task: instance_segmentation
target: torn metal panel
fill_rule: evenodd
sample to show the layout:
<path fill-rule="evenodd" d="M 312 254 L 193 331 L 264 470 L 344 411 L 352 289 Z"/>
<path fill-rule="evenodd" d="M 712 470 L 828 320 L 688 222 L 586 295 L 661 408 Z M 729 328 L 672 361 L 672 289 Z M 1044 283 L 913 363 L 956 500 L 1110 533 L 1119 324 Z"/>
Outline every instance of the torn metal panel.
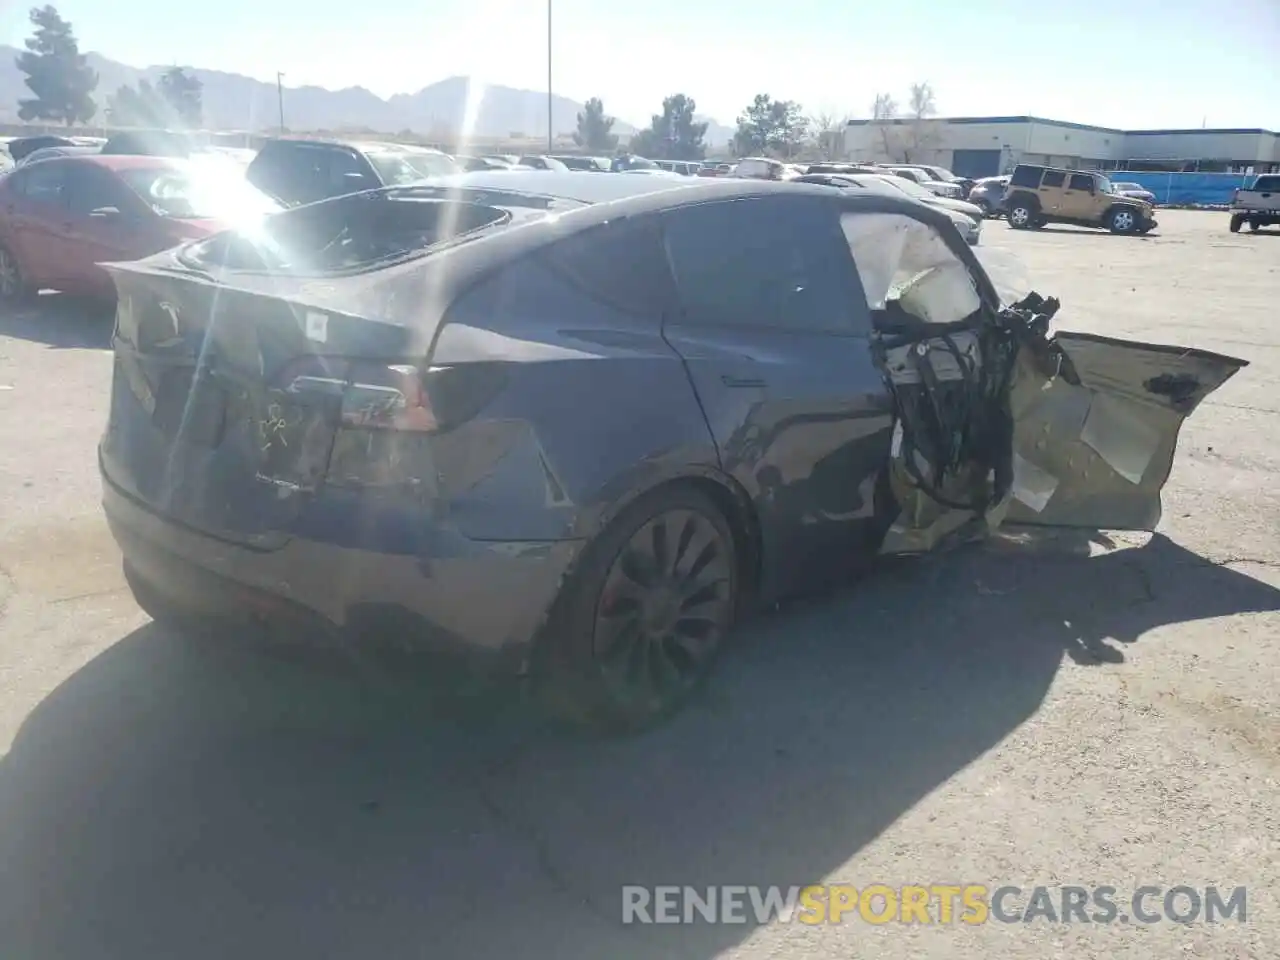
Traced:
<path fill-rule="evenodd" d="M 879 245 L 851 235 L 850 244 L 865 243 L 873 257 L 863 276 L 876 321 L 873 349 L 895 401 L 897 420 L 888 480 L 899 510 L 880 546 L 883 553 L 912 553 L 934 550 L 990 534 L 1004 522 L 1106 529 L 1153 530 L 1161 517 L 1161 491 L 1170 473 L 1182 422 L 1204 398 L 1248 363 L 1205 351 L 1071 333 L 1049 333 L 1058 302 L 1033 294 L 998 307 L 967 296 L 979 287 L 959 278 L 968 268 L 953 254 L 917 235 L 916 228 L 886 224 Z"/>

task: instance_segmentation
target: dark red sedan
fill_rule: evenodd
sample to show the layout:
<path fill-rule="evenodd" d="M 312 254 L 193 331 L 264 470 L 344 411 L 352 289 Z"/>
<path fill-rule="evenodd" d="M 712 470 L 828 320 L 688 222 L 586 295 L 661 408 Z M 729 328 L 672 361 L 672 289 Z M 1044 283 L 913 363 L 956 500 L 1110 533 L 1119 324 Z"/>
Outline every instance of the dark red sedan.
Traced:
<path fill-rule="evenodd" d="M 45 288 L 83 295 L 112 297 L 115 287 L 100 263 L 138 260 L 189 239 L 201 237 L 280 209 L 276 203 L 244 180 L 242 170 L 219 159 L 190 160 L 124 155 L 61 156 L 23 166 L 0 178 L 0 299 L 13 300 Z"/>

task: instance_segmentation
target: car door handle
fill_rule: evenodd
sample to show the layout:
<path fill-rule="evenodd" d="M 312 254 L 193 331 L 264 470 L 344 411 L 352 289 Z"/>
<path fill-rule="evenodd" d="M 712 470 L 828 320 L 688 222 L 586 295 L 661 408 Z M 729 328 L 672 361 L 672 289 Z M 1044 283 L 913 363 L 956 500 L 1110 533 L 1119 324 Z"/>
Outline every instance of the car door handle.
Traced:
<path fill-rule="evenodd" d="M 727 387 L 732 388 L 763 388 L 767 386 L 766 381 L 762 379 L 758 378 L 737 377 L 729 375 L 722 375 L 721 379 L 723 384 Z"/>

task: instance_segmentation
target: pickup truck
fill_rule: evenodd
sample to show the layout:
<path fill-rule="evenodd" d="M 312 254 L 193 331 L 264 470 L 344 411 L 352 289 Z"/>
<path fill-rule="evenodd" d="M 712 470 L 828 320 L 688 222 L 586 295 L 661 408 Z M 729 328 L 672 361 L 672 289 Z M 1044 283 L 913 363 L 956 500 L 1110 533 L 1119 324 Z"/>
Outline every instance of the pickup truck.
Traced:
<path fill-rule="evenodd" d="M 1280 174 L 1265 174 L 1257 177 L 1250 187 L 1236 190 L 1230 208 L 1230 221 L 1229 228 L 1232 233 L 1238 233 L 1244 223 L 1248 223 L 1251 229 L 1256 231 L 1264 226 L 1280 224 Z"/>

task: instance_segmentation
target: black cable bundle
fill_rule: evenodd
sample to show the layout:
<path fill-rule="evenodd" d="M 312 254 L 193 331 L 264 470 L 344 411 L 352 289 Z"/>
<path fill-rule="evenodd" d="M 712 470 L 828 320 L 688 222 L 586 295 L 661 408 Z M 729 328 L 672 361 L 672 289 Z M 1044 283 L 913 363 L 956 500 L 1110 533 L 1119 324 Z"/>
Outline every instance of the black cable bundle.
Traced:
<path fill-rule="evenodd" d="M 902 463 L 913 482 L 933 500 L 949 508 L 971 511 L 980 516 L 1006 496 L 1012 484 L 1012 447 L 1013 423 L 1008 394 L 1020 350 L 1027 345 L 1042 362 L 1053 354 L 1053 373 L 1062 371 L 1065 358 L 1048 337 L 1048 325 L 1060 304 L 1033 293 L 1020 302 L 1001 310 L 992 323 L 989 315 L 948 325 L 927 324 L 905 313 L 897 304 L 890 304 L 877 326 L 885 335 L 879 340 L 882 366 L 887 361 L 887 351 L 910 345 L 907 355 L 920 384 L 906 386 L 889 381 L 902 431 Z M 993 484 L 975 483 L 969 503 L 943 492 L 948 482 L 963 472 L 972 477 L 994 476 Z M 941 380 L 933 363 L 934 345 L 940 345 L 954 361 L 961 375 L 956 379 Z M 977 337 L 979 363 L 961 348 L 955 337 L 963 332 Z M 930 477 L 920 467 L 920 459 L 933 467 Z"/>

